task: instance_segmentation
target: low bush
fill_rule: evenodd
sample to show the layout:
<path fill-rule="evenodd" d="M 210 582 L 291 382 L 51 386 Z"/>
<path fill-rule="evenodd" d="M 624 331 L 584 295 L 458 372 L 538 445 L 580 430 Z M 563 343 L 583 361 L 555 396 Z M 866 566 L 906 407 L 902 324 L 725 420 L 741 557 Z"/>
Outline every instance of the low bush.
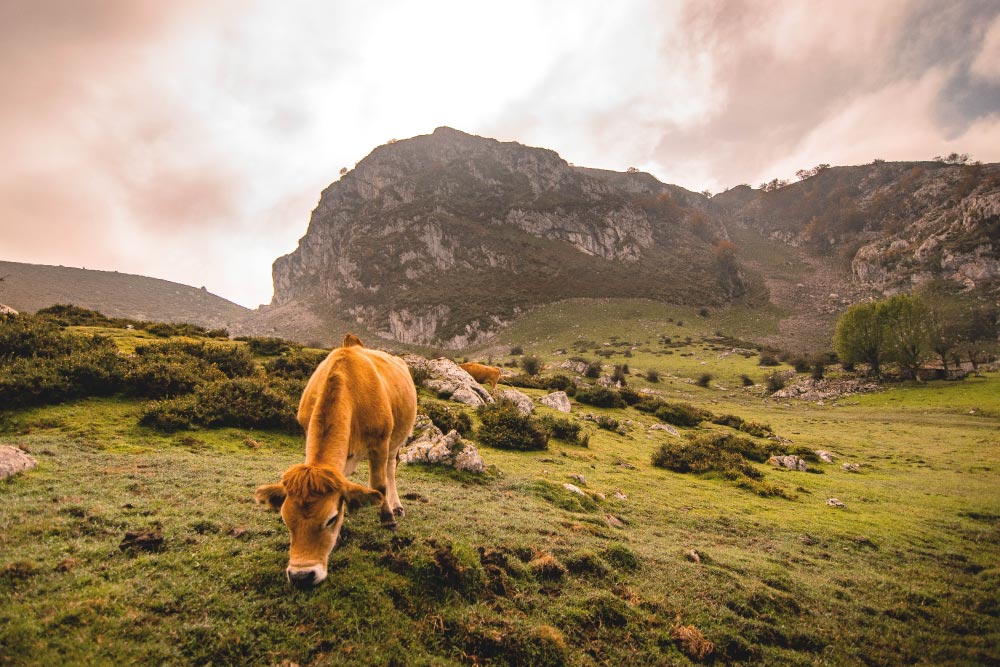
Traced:
<path fill-rule="evenodd" d="M 721 415 L 711 419 L 712 423 L 729 427 L 757 437 L 767 437 L 774 434 L 769 425 L 760 423 L 747 421 L 736 415 Z"/>
<path fill-rule="evenodd" d="M 694 427 L 706 420 L 710 420 L 713 416 L 710 412 L 686 403 L 677 403 L 663 402 L 653 413 L 656 418 L 661 421 L 675 426 L 688 427 Z"/>
<path fill-rule="evenodd" d="M 625 402 L 617 391 L 601 387 L 582 387 L 577 389 L 575 399 L 579 402 L 597 407 L 614 408 L 620 408 L 625 407 Z"/>
<path fill-rule="evenodd" d="M 287 352 L 293 347 L 299 347 L 298 345 L 284 339 L 273 337 L 264 337 L 242 336 L 234 339 L 238 341 L 246 342 L 252 353 L 259 356 L 276 356 Z"/>
<path fill-rule="evenodd" d="M 521 367 L 524 372 L 525 373 L 530 376 L 537 376 L 542 367 L 542 362 L 538 357 L 532 356 L 524 356 L 521 360 Z"/>
<path fill-rule="evenodd" d="M 513 355 L 518 356 L 523 354 L 523 348 L 520 346 L 515 346 L 510 349 L 510 354 Z"/>
<path fill-rule="evenodd" d="M 765 377 L 766 388 L 769 393 L 774 393 L 786 387 L 784 378 L 780 372 L 774 372 Z"/>
<path fill-rule="evenodd" d="M 618 392 L 619 395 L 623 402 L 628 405 L 635 405 L 641 401 L 643 397 L 640 393 L 628 387 L 622 387 Z"/>
<path fill-rule="evenodd" d="M 299 380 L 308 380 L 319 365 L 329 354 L 324 350 L 297 349 L 277 357 L 269 359 L 264 362 L 264 367 L 268 374 L 274 377 Z M 424 376 L 421 383 L 429 377 L 429 372 L 425 369 L 416 369 L 411 368 L 410 372 L 414 379 L 414 383 L 418 385 L 416 376 L 419 372 Z"/>
<path fill-rule="evenodd" d="M 438 402 L 427 402 L 420 405 L 420 412 L 424 413 L 445 435 L 452 430 L 457 431 L 462 437 L 472 433 L 472 421 L 470 415 L 464 411 Z"/>
<path fill-rule="evenodd" d="M 43 318 L 39 318 L 28 315 L 18 315 L 4 318 L 0 331 L 0 361 L 36 357 L 49 358 L 68 354 L 72 349 L 73 343 L 72 338 L 63 334 L 55 324 Z"/>
<path fill-rule="evenodd" d="M 516 404 L 509 400 L 501 399 L 494 403 L 481 406 L 478 410 L 481 424 L 477 432 L 477 438 L 481 444 L 501 449 L 520 450 L 537 450 L 547 448 L 548 435 L 536 419 L 528 415 L 522 415 Z"/>
<path fill-rule="evenodd" d="M 296 420 L 297 402 L 294 397 L 298 390 L 289 383 L 270 381 L 259 378 L 226 378 L 199 386 L 193 395 L 155 402 L 148 405 L 140 418 L 140 423 L 165 430 L 175 430 L 196 425 L 211 427 L 222 426 L 271 429 L 294 433 L 300 432 L 301 428 Z"/>
<path fill-rule="evenodd" d="M 592 361 L 588 362 L 584 372 L 584 377 L 594 379 L 599 378 L 602 370 L 601 363 L 598 361 Z"/>
<path fill-rule="evenodd" d="M 767 367 L 776 366 L 780 365 L 780 362 L 774 354 L 770 352 L 762 351 L 759 356 L 758 365 Z"/>
<path fill-rule="evenodd" d="M 743 387 L 750 387 L 756 384 L 752 378 L 745 374 L 742 374 L 740 377 Z"/>
<path fill-rule="evenodd" d="M 522 388 L 538 389 L 542 389 L 546 388 L 546 383 L 545 379 L 535 376 L 531 376 L 524 374 L 519 374 L 504 378 L 504 383 L 510 386 Z"/>
<path fill-rule="evenodd" d="M 713 378 L 713 374 L 708 373 L 701 374 L 696 382 L 697 385 L 701 387 L 708 388 Z"/>
<path fill-rule="evenodd" d="M 178 352 L 171 355 L 151 354 L 139 354 L 131 362 L 124 378 L 124 390 L 128 395 L 150 398 L 168 398 L 190 393 L 201 384 L 226 377 L 219 369 L 201 359 Z"/>
<path fill-rule="evenodd" d="M 171 358 L 189 356 L 199 359 L 215 367 L 229 378 L 251 376 L 257 372 L 257 367 L 246 347 L 228 344 L 219 344 L 191 341 L 172 341 L 148 346 L 137 346 L 136 351 L 137 357 L 156 356 Z"/>
<path fill-rule="evenodd" d="M 651 383 L 655 383 L 659 382 L 660 378 L 659 373 L 656 369 L 647 369 L 645 376 L 646 380 Z"/>
<path fill-rule="evenodd" d="M 543 428 L 548 432 L 551 437 L 570 443 L 586 447 L 589 443 L 589 435 L 583 429 L 582 425 L 576 420 L 569 418 L 564 418 L 547 415 L 540 418 L 540 422 Z"/>
<path fill-rule="evenodd" d="M 625 434 L 625 429 L 619 420 L 605 415 L 598 415 L 594 420 L 596 424 L 599 428 L 621 434 Z"/>
<path fill-rule="evenodd" d="M 566 375 L 562 374 L 558 374 L 544 379 L 544 388 L 554 391 L 566 391 L 568 395 L 574 395 L 576 388 L 576 386 L 572 379 Z"/>
<path fill-rule="evenodd" d="M 652 455 L 652 465 L 681 473 L 705 473 L 714 472 L 744 488 L 763 496 L 777 495 L 789 498 L 795 497 L 775 484 L 764 481 L 764 473 L 752 465 L 750 461 L 764 462 L 771 454 L 770 449 L 747 438 L 717 433 L 692 435 L 682 442 L 670 441 L 665 443 Z"/>

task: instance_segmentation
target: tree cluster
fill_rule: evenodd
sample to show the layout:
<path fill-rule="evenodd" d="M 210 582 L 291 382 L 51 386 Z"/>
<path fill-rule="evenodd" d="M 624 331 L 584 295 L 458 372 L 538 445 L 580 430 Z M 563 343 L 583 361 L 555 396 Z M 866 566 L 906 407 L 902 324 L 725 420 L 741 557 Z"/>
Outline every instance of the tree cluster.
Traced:
<path fill-rule="evenodd" d="M 937 356 L 947 377 L 950 363 L 957 364 L 967 360 L 977 372 L 979 364 L 995 356 L 1000 348 L 998 344 L 998 308 L 995 304 L 962 292 L 956 284 L 940 281 L 925 286 L 913 294 L 901 294 L 879 301 L 856 304 L 843 313 L 838 321 L 834 338 L 834 346 L 842 362 L 867 364 L 872 375 L 881 376 L 886 364 L 897 364 L 901 376 L 912 378 L 923 364 Z"/>

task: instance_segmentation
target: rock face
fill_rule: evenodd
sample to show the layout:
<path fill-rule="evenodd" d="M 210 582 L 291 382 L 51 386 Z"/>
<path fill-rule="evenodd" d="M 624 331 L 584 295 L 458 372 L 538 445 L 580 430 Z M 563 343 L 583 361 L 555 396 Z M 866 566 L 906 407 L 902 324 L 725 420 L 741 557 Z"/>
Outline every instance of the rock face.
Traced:
<path fill-rule="evenodd" d="M 808 466 L 806 461 L 800 457 L 795 455 L 776 455 L 769 458 L 768 463 L 778 467 L 783 467 L 791 470 L 804 471 L 808 471 Z"/>
<path fill-rule="evenodd" d="M 451 400 L 475 407 L 494 402 L 493 397 L 464 370 L 452 361 L 445 358 L 441 358 L 430 360 L 418 355 L 409 354 L 401 356 L 411 369 L 428 375 L 423 385 L 441 394 L 447 395 Z"/>
<path fill-rule="evenodd" d="M 463 440 L 454 429 L 445 436 L 427 417 L 420 415 L 414 429 L 414 433 L 409 444 L 400 452 L 400 462 L 408 464 L 427 464 L 449 466 L 461 471 L 480 473 L 485 472 L 486 466 L 476 447 L 471 442 Z"/>
<path fill-rule="evenodd" d="M 560 412 L 571 413 L 571 405 L 568 396 L 565 391 L 558 391 L 538 398 L 538 401 L 544 405 Z"/>
<path fill-rule="evenodd" d="M 381 146 L 324 191 L 297 249 L 273 263 L 274 307 L 290 306 L 352 320 L 378 335 L 402 342 L 460 348 L 485 340 L 527 306 L 575 296 L 643 297 L 684 303 L 719 304 L 746 294 L 748 278 L 737 263 L 716 257 L 713 248 L 726 231 L 706 215 L 709 199 L 641 173 L 621 173 L 573 167 L 552 151 L 473 136 L 448 128 L 438 128 L 434 133 Z"/>
<path fill-rule="evenodd" d="M 17 447 L 3 444 L 0 448 L 0 480 L 5 479 L 23 471 L 30 470 L 37 466 L 37 461 L 22 450 Z"/>

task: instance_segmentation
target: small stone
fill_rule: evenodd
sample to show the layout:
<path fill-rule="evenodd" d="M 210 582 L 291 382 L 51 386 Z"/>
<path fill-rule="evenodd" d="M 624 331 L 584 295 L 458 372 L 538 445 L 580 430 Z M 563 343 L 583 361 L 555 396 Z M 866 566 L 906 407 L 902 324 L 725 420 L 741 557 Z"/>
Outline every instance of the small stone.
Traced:
<path fill-rule="evenodd" d="M 801 534 L 798 538 L 801 543 L 806 545 L 811 546 L 818 544 L 819 540 L 812 536 L 808 534 Z"/>
<path fill-rule="evenodd" d="M 816 450 L 815 453 L 820 460 L 827 463 L 832 463 L 835 457 L 831 452 L 824 450 Z"/>
<path fill-rule="evenodd" d="M 583 492 L 580 488 L 575 485 L 568 483 L 564 483 L 563 486 L 564 488 L 572 493 L 577 494 L 581 496 L 586 496 L 585 492 Z"/>
<path fill-rule="evenodd" d="M 627 500 L 627 495 L 620 491 L 616 490 L 613 495 L 616 499 L 621 500 Z"/>
<path fill-rule="evenodd" d="M 697 564 L 701 564 L 702 560 L 701 556 L 697 550 L 691 548 L 685 555 L 686 559 Z"/>
<path fill-rule="evenodd" d="M 855 473 L 860 473 L 860 464 L 854 463 L 842 463 L 842 469 L 848 472 Z"/>
<path fill-rule="evenodd" d="M 627 526 L 621 519 L 613 515 L 608 514 L 603 518 L 609 527 L 619 529 L 623 529 Z"/>
<path fill-rule="evenodd" d="M 581 474 L 570 474 L 569 477 L 577 482 L 582 486 L 586 486 L 587 482 L 585 476 Z"/>
<path fill-rule="evenodd" d="M 829 498 L 826 503 L 828 506 L 838 508 L 846 508 L 846 504 L 836 498 Z"/>

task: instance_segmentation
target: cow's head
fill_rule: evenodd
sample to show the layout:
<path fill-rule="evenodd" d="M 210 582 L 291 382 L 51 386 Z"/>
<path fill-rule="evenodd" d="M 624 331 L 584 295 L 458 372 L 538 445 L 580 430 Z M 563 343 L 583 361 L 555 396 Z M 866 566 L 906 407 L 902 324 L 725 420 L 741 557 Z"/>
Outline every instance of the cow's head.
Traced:
<path fill-rule="evenodd" d="M 298 464 L 285 472 L 280 483 L 262 486 L 257 489 L 254 496 L 256 501 L 279 512 L 290 533 L 290 558 L 286 573 L 290 582 L 300 586 L 318 585 L 327 575 L 327 565 L 329 556 L 337 542 L 346 510 L 370 504 L 380 505 L 383 498 L 381 493 L 351 482 L 341 472 L 330 466 Z"/>

